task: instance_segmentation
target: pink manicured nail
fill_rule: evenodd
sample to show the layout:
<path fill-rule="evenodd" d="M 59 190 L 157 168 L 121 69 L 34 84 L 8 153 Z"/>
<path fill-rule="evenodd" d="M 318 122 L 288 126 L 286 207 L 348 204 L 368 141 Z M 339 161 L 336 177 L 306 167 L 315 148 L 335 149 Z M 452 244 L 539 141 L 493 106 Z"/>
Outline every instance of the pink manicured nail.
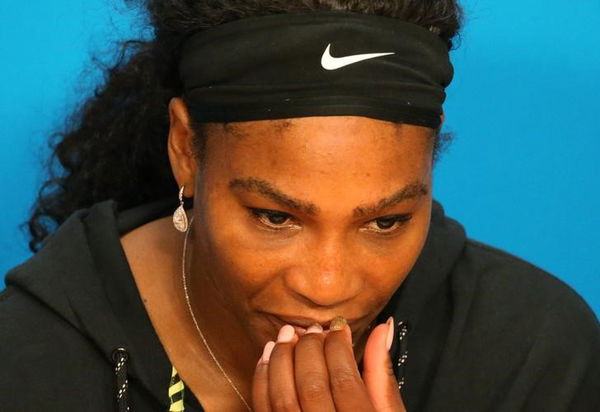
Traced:
<path fill-rule="evenodd" d="M 275 346 L 275 342 L 271 341 L 269 341 L 265 346 L 260 361 L 265 364 L 268 364 L 270 359 L 271 354 Z"/>
<path fill-rule="evenodd" d="M 305 334 L 318 333 L 322 333 L 323 331 L 323 329 L 321 325 L 319 324 L 313 324 L 315 325 L 311 325 L 306 331 Z"/>
<path fill-rule="evenodd" d="M 391 317 L 387 319 L 388 330 L 386 340 L 386 346 L 388 352 L 391 348 L 393 342 L 394 334 L 394 319 L 395 318 Z"/>
<path fill-rule="evenodd" d="M 277 343 L 287 343 L 292 341 L 294 337 L 295 333 L 295 329 L 290 325 L 284 325 L 280 330 L 277 339 Z"/>

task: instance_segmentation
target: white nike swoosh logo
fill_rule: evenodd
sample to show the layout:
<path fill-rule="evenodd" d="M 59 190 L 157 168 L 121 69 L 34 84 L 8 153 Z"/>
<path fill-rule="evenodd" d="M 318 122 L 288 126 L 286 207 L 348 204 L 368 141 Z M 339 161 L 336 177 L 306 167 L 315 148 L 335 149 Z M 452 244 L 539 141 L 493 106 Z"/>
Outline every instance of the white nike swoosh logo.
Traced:
<path fill-rule="evenodd" d="M 321 63 L 322 67 L 327 70 L 335 70 L 363 61 L 376 58 L 395 54 L 394 52 L 382 53 L 377 53 L 361 54 L 342 57 L 337 58 L 332 56 L 330 51 L 331 47 L 331 44 L 329 44 L 324 52 L 322 56 Z"/>

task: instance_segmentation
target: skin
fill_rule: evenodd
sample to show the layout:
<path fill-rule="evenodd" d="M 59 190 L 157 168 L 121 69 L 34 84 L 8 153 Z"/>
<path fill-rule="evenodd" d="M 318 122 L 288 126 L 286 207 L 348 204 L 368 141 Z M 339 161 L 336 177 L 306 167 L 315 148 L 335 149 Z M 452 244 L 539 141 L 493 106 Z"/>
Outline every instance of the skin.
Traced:
<path fill-rule="evenodd" d="M 168 147 L 174 178 L 196 205 L 188 214 L 193 218 L 188 257 L 190 295 L 198 323 L 218 360 L 246 399 L 252 400 L 254 410 L 388 410 L 403 410 L 385 345 L 389 326 L 371 324 L 411 270 L 422 249 L 429 227 L 431 211 L 433 130 L 354 116 L 317 117 L 207 125 L 205 155 L 199 158 L 185 103 L 173 98 L 169 108 L 171 123 Z M 167 218 L 149 223 L 123 237 L 122 242 L 147 311 L 167 354 L 184 380 L 207 410 L 246 410 L 212 360 L 193 325 L 183 296 L 180 274 L 183 235 L 175 231 Z M 327 329 L 323 332 L 305 334 L 299 327 L 291 341 L 277 343 L 270 358 L 259 360 L 268 341 L 276 341 L 280 328 L 288 322 L 307 327 L 315 321 Z M 326 394 L 298 398 L 298 394 L 310 393 L 311 379 L 301 379 L 307 373 L 317 380 L 343 383 L 331 385 Z M 351 327 L 335 332 L 327 330 L 329 321 L 337 316 L 348 318 Z M 328 399 L 328 409 L 314 409 L 322 399 Z M 353 377 L 349 386 L 339 374 Z M 356 365 L 364 359 L 362 376 Z M 320 369 L 321 375 L 309 374 Z M 280 320 L 275 315 L 292 318 Z"/>

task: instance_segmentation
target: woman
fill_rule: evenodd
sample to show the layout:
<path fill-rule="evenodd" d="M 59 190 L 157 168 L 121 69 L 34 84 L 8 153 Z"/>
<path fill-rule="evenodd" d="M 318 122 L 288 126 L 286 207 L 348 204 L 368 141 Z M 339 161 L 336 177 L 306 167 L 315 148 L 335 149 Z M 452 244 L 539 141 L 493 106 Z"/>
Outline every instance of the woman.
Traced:
<path fill-rule="evenodd" d="M 71 410 L 344 411 L 463 411 L 498 410 L 591 411 L 600 403 L 600 329 L 593 313 L 575 293 L 550 275 L 510 255 L 467 238 L 460 224 L 445 216 L 442 206 L 432 199 L 432 168 L 441 144 L 442 105 L 453 71 L 447 55 L 460 24 L 460 7 L 453 1 L 396 0 L 349 2 L 336 0 L 178 1 L 147 1 L 156 35 L 151 41 L 132 44 L 121 63 L 111 70 L 106 84 L 83 108 L 75 127 L 61 138 L 55 153 L 66 173 L 47 182 L 30 221 L 34 258 L 9 273 L 0 304 L 0 357 L 3 367 L 0 397 L 4 410 Z"/>

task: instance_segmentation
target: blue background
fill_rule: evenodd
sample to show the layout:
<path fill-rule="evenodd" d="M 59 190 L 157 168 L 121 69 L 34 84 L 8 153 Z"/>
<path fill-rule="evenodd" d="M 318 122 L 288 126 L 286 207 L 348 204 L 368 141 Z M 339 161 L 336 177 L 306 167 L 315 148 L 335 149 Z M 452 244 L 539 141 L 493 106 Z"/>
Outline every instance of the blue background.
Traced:
<path fill-rule="evenodd" d="M 453 54 L 457 75 L 448 93 L 446 130 L 456 133 L 456 140 L 438 165 L 435 175 L 435 195 L 445 206 L 447 213 L 463 223 L 471 237 L 499 247 L 524 258 L 556 275 L 575 288 L 600 315 L 600 278 L 598 274 L 599 189 L 600 135 L 600 30 L 600 2 L 596 0 L 561 1 L 555 0 L 468 1 L 462 2 L 468 15 L 460 46 Z M 65 113 L 76 105 L 99 77 L 99 72 L 90 66 L 91 55 L 108 57 L 113 41 L 142 33 L 136 14 L 118 3 L 104 0 L 16 1 L 0 0 L 0 135 L 0 183 L 3 193 L 0 204 L 0 289 L 4 272 L 29 257 L 25 237 L 17 227 L 25 220 L 36 190 L 43 178 L 41 166 L 47 154 L 46 143 L 49 133 L 62 125 Z"/>

